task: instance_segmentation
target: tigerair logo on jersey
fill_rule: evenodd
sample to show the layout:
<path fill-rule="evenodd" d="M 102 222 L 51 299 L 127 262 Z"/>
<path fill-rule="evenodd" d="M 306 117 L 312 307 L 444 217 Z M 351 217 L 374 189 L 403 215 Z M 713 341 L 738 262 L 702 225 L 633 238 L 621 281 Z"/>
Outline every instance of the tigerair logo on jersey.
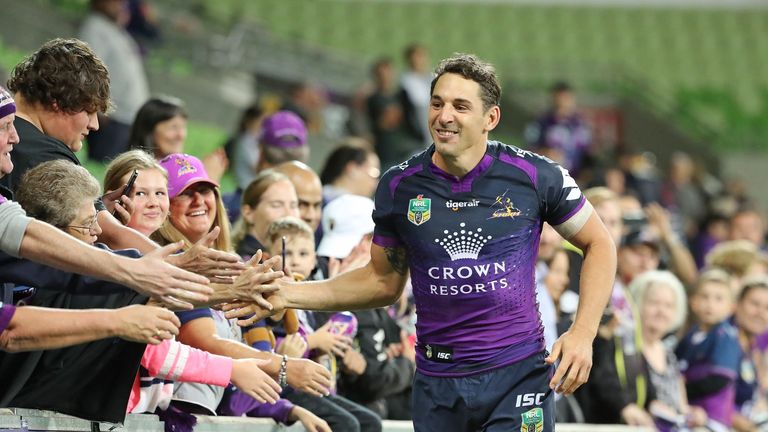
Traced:
<path fill-rule="evenodd" d="M 431 216 L 431 198 L 424 198 L 422 194 L 418 194 L 416 198 L 409 200 L 407 216 L 410 222 L 418 226 L 430 220 Z"/>
<path fill-rule="evenodd" d="M 544 424 L 543 411 L 541 408 L 534 408 L 522 414 L 521 413 L 522 421 L 520 432 L 542 432 L 544 428 Z"/>
<path fill-rule="evenodd" d="M 511 199 L 506 194 L 510 191 L 506 189 L 503 194 L 497 196 L 493 204 L 491 205 L 492 213 L 489 219 L 494 218 L 513 218 L 521 214 L 521 211 L 515 207 Z"/>
<path fill-rule="evenodd" d="M 448 208 L 457 213 L 461 208 L 472 207 L 479 207 L 480 201 L 476 199 L 473 199 L 469 201 L 458 201 L 448 200 L 445 205 L 447 209 Z"/>

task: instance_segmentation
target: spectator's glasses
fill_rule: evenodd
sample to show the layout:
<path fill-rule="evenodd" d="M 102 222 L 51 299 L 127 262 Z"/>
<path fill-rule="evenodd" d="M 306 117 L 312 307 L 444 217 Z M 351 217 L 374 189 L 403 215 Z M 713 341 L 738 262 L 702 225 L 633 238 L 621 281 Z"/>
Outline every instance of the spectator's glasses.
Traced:
<path fill-rule="evenodd" d="M 94 234 L 96 229 L 97 219 L 97 214 L 94 214 L 93 218 L 91 220 L 90 224 L 86 226 L 82 225 L 69 225 L 65 226 L 65 228 L 69 228 L 81 230 L 90 234 Z"/>

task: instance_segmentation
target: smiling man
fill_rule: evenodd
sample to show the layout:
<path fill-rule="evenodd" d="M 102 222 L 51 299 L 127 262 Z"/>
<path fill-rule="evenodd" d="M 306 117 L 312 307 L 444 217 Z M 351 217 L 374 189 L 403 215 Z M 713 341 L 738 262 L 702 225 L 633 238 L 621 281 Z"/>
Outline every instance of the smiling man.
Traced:
<path fill-rule="evenodd" d="M 433 146 L 386 172 L 378 185 L 373 215 L 375 226 L 370 264 L 322 282 L 284 283 L 285 287 L 269 298 L 277 311 L 285 307 L 324 310 L 350 310 L 381 307 L 397 300 L 410 273 L 418 313 L 416 354 L 417 370 L 413 385 L 414 423 L 416 431 L 465 431 L 554 430 L 554 391 L 570 394 L 587 380 L 592 362 L 592 343 L 612 286 L 616 260 L 615 244 L 568 172 L 546 158 L 487 138 L 500 121 L 500 89 L 493 67 L 471 55 L 460 54 L 441 62 L 433 79 L 428 117 Z M 542 223 L 548 222 L 565 238 L 584 250 L 580 305 L 573 325 L 554 345 L 551 355 L 547 355 L 536 301 L 534 271 Z"/>
<path fill-rule="evenodd" d="M 10 174 L 4 177 L 2 183 L 12 190 L 16 189 L 23 174 L 30 168 L 48 160 L 57 159 L 67 159 L 79 165 L 79 161 L 75 153 L 81 149 L 83 141 L 90 132 L 99 128 L 97 113 L 104 113 L 109 109 L 110 86 L 109 74 L 106 68 L 85 43 L 75 39 L 54 39 L 43 46 L 16 66 L 8 83 L 8 89 L 14 93 L 17 108 L 15 126 L 24 145 L 16 148 L 12 157 L 17 168 Z"/>

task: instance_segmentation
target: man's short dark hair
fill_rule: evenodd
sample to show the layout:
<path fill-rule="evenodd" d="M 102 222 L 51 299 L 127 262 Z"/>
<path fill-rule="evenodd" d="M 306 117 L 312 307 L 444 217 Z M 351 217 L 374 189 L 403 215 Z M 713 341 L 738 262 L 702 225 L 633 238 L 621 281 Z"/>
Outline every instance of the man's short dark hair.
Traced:
<path fill-rule="evenodd" d="M 425 50 L 426 48 L 422 45 L 418 43 L 412 43 L 405 47 L 403 54 L 405 62 L 410 64 L 412 58 L 414 54 L 421 50 Z"/>
<path fill-rule="evenodd" d="M 90 48 L 87 44 L 77 39 L 63 39 L 57 38 L 46 43 L 35 52 L 20 62 L 14 69 L 8 82 L 8 89 L 19 94 L 29 103 L 39 104 L 48 109 L 53 109 L 55 105 L 59 110 L 72 114 L 84 111 L 91 113 L 106 113 L 110 106 L 110 80 L 107 68 L 102 61 Z"/>
<path fill-rule="evenodd" d="M 552 93 L 570 92 L 573 90 L 571 85 L 566 81 L 560 80 L 562 81 L 557 81 L 551 86 L 550 91 Z"/>
<path fill-rule="evenodd" d="M 434 92 L 434 88 L 438 79 L 443 75 L 447 73 L 458 74 L 466 79 L 474 81 L 478 83 L 481 89 L 480 97 L 483 102 L 483 107 L 485 111 L 500 104 L 501 90 L 495 69 L 491 64 L 481 60 L 476 56 L 469 54 L 458 53 L 451 57 L 441 61 L 435 70 L 436 75 L 431 84 L 430 95 Z"/>

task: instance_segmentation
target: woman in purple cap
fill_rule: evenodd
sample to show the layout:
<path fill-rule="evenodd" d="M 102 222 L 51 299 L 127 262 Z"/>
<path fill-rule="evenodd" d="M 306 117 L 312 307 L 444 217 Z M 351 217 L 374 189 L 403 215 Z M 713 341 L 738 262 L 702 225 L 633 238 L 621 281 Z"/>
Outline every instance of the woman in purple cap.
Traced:
<path fill-rule="evenodd" d="M 196 242 L 218 227 L 219 231 L 213 248 L 225 251 L 232 251 L 229 223 L 224 209 L 218 184 L 209 177 L 202 162 L 196 157 L 184 154 L 172 154 L 161 160 L 160 165 L 168 172 L 168 196 L 170 200 L 170 215 L 161 228 L 153 235 L 153 239 L 162 244 L 184 241 L 188 245 Z M 240 342 L 241 336 L 239 328 L 231 325 L 220 312 L 204 308 L 178 313 L 182 324 L 179 338 L 181 342 L 209 352 L 234 358 L 257 358 L 271 360 L 261 368 L 270 375 L 278 378 L 283 386 L 288 384 L 302 391 L 319 396 L 327 394 L 331 375 L 322 366 L 305 359 L 292 359 L 256 350 Z M 184 383 L 178 387 L 174 397 L 185 410 L 197 413 L 213 413 L 224 392 L 212 387 L 200 387 L 196 384 Z M 262 257 L 259 252 L 255 258 L 256 262 Z"/>

